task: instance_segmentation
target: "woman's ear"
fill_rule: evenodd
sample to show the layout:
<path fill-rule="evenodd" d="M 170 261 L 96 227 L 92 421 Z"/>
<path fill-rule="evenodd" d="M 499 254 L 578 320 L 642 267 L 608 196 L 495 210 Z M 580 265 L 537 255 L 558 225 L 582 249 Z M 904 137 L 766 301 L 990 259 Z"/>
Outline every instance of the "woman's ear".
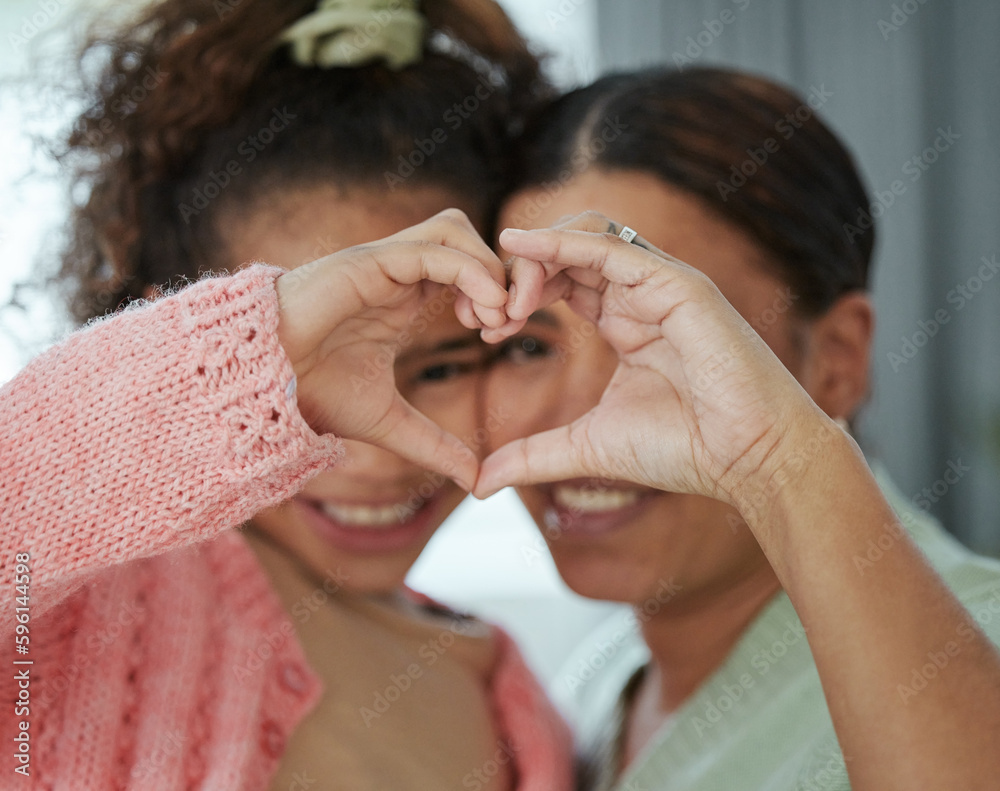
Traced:
<path fill-rule="evenodd" d="M 817 404 L 831 417 L 851 419 L 860 407 L 868 393 L 870 356 L 874 332 L 874 310 L 869 296 L 865 292 L 856 291 L 841 296 L 827 312 L 811 322 L 807 351 L 801 383 Z"/>

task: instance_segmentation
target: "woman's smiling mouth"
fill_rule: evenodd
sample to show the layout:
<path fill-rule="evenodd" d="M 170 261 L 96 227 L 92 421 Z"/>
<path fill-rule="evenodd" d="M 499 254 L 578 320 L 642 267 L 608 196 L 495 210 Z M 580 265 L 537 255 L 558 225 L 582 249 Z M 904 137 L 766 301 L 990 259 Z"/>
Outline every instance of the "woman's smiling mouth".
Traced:
<path fill-rule="evenodd" d="M 552 538 L 564 536 L 574 538 L 598 537 L 625 527 L 644 509 L 650 498 L 661 492 L 632 485 L 604 482 L 592 479 L 578 479 L 537 487 L 545 499 L 544 519 L 547 537 Z"/>

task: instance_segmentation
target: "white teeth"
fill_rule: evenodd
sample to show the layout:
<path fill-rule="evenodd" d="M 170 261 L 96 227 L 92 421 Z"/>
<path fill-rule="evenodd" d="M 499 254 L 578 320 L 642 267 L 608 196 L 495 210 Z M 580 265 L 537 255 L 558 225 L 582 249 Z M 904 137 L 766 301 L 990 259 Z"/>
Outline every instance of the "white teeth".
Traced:
<path fill-rule="evenodd" d="M 323 503 L 322 508 L 327 515 L 341 523 L 363 527 L 374 528 L 383 528 L 401 525 L 411 513 L 405 503 L 385 506 L 346 505 Z"/>
<path fill-rule="evenodd" d="M 638 501 L 640 495 L 638 491 L 633 489 L 607 489 L 571 487 L 563 485 L 554 488 L 554 500 L 560 506 L 579 512 L 600 512 L 617 510 L 632 505 Z"/>

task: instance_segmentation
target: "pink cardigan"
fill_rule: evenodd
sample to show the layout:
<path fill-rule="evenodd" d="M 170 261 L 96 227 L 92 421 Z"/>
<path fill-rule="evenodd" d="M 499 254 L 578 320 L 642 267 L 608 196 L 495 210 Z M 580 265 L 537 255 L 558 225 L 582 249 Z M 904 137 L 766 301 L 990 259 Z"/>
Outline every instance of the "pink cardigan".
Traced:
<path fill-rule="evenodd" d="M 281 270 L 257 264 L 231 276 L 203 280 L 165 298 L 92 324 L 38 357 L 0 391 L 3 438 L 0 442 L 0 567 L 4 600 L 0 605 L 0 624 L 6 660 L 0 678 L 3 711 L 0 788 L 97 789 L 265 789 L 283 753 L 285 740 L 317 701 L 322 687 L 289 627 L 289 620 L 252 552 L 235 529 L 257 512 L 292 496 L 311 476 L 335 463 L 343 452 L 336 437 L 315 435 L 296 410 L 292 369 L 277 339 L 278 309 L 273 281 Z M 500 733 L 519 747 L 513 755 L 521 791 L 562 791 L 571 785 L 569 736 L 508 637 L 500 636 L 501 654 L 491 691 Z M 18 553 L 29 554 L 27 654 L 15 654 L 17 591 L 14 583 Z M 14 774 L 26 744 L 31 782 Z"/>

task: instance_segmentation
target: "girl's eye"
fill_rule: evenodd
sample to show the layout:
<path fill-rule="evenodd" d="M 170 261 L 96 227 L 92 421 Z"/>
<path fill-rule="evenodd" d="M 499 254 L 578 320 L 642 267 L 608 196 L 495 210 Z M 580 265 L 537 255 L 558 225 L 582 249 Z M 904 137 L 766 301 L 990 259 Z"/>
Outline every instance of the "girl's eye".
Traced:
<path fill-rule="evenodd" d="M 548 344 L 535 336 L 523 335 L 514 337 L 504 342 L 496 351 L 495 358 L 496 362 L 509 362 L 515 364 L 523 364 L 529 362 L 533 359 L 548 357 L 552 354 L 552 347 Z"/>
<path fill-rule="evenodd" d="M 425 383 L 428 382 L 442 382 L 462 375 L 471 371 L 475 366 L 467 364 L 453 363 L 441 363 L 434 365 L 425 367 L 419 371 L 415 378 L 417 382 Z"/>

